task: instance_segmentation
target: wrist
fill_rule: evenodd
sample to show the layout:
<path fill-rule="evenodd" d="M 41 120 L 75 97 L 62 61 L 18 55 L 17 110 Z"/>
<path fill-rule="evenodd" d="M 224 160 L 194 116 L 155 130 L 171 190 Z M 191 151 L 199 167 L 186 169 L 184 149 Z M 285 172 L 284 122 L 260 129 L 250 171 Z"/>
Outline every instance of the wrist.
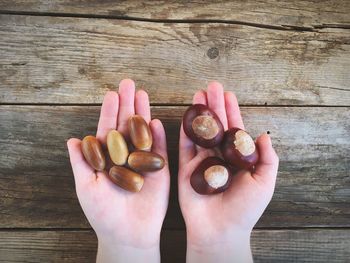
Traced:
<path fill-rule="evenodd" d="M 226 231 L 223 235 L 218 238 L 213 238 L 206 241 L 197 242 L 197 241 L 192 239 L 191 236 L 187 235 L 187 262 L 201 262 L 205 263 L 214 262 L 253 262 L 250 246 L 250 239 L 251 231 L 245 230 L 237 230 L 233 231 Z"/>
<path fill-rule="evenodd" d="M 160 254 L 159 243 L 151 246 L 143 247 L 137 247 L 129 245 L 118 244 L 109 240 L 102 239 L 98 238 L 98 247 L 96 263 L 104 263 L 127 262 L 136 262 L 134 263 L 143 262 L 160 262 Z"/>

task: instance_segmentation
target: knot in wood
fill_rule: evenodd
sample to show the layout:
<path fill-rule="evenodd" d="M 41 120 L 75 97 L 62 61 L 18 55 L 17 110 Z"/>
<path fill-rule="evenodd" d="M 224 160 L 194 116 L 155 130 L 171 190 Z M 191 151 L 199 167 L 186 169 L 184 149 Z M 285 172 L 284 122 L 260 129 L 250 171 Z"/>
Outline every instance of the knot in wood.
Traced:
<path fill-rule="evenodd" d="M 214 59 L 218 57 L 219 56 L 219 52 L 218 48 L 214 47 L 213 47 L 209 49 L 208 48 L 207 55 L 210 59 Z"/>

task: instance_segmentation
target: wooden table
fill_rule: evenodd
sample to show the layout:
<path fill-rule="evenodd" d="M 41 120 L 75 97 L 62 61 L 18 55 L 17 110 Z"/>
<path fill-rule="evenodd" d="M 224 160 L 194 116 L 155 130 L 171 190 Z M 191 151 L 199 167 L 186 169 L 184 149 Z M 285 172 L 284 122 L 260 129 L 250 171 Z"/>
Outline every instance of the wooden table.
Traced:
<path fill-rule="evenodd" d="M 222 82 L 227 90 L 234 90 L 239 100 L 247 129 L 255 136 L 269 130 L 281 160 L 276 190 L 272 201 L 251 236 L 255 262 L 349 262 L 350 256 L 350 45 L 350 2 L 346 0 L 335 1 L 197 1 L 189 5 L 184 1 L 120 1 L 77 1 L 63 0 L 41 1 L 0 1 L 0 243 L 0 262 L 95 262 L 96 238 L 83 214 L 77 199 L 65 141 L 72 136 L 80 137 L 95 132 L 102 98 L 106 90 L 115 90 L 119 81 L 126 77 L 133 78 L 139 87 L 149 91 L 153 116 L 164 121 L 168 137 L 172 177 L 171 197 L 162 235 L 161 249 L 164 262 L 185 262 L 185 228 L 177 200 L 177 150 L 180 119 L 196 90 L 204 88 L 209 80 L 216 79 Z"/>

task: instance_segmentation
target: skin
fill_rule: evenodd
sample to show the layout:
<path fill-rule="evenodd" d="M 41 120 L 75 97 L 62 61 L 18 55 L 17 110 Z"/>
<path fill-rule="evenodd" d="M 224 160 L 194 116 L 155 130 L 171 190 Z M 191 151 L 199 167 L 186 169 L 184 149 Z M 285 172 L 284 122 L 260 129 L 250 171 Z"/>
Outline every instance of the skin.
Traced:
<path fill-rule="evenodd" d="M 178 177 L 179 189 L 179 200 L 182 213 L 185 220 L 187 231 L 187 262 L 253 262 L 250 246 L 250 237 L 252 229 L 266 208 L 272 197 L 274 190 L 279 161 L 278 157 L 272 146 L 270 137 L 266 134 L 261 135 L 256 142 L 260 157 L 254 173 L 247 171 L 238 172 L 234 177 L 230 186 L 225 192 L 214 195 L 200 195 L 195 192 L 190 185 L 190 177 L 193 171 L 202 160 L 209 156 L 220 156 L 216 150 L 202 148 L 195 145 L 185 134 L 181 126 L 179 148 L 179 173 Z M 225 129 L 236 127 L 244 129 L 244 126 L 236 97 L 232 92 L 224 92 L 222 85 L 217 82 L 210 82 L 206 91 L 198 91 L 193 98 L 193 104 L 199 103 L 208 105 L 219 117 Z"/>
<path fill-rule="evenodd" d="M 96 136 L 102 143 L 106 143 L 106 137 L 109 130 L 116 129 L 123 133 L 127 140 L 127 119 L 135 113 L 143 116 L 150 125 L 154 142 L 151 150 L 165 157 L 166 165 L 162 170 L 146 174 L 143 188 L 138 194 L 130 193 L 113 184 L 104 172 L 95 172 L 85 161 L 80 149 L 81 140 L 73 138 L 67 141 L 79 202 L 98 238 L 98 247 L 97 262 L 160 262 L 159 244 L 161 227 L 164 219 L 168 203 L 170 181 L 164 128 L 159 120 L 151 120 L 148 94 L 142 90 L 135 93 L 135 83 L 127 79 L 120 82 L 118 92 L 107 92 L 103 102 Z M 199 163 L 208 156 L 218 155 L 218 151 L 204 149 L 194 145 L 184 133 L 181 126 L 179 148 L 179 200 L 187 230 L 187 262 L 252 262 L 250 247 L 250 236 L 252 229 L 272 198 L 277 174 L 279 160 L 272 146 L 270 138 L 266 133 L 257 138 L 257 143 L 260 159 L 254 173 L 243 171 L 236 174 L 229 189 L 223 193 L 210 196 L 199 195 L 190 186 L 190 176 Z M 244 128 L 236 97 L 232 92 L 224 92 L 221 84 L 217 82 L 210 82 L 207 91 L 199 91 L 194 95 L 193 102 L 206 104 L 217 113 L 226 130 L 231 127 Z"/>
<path fill-rule="evenodd" d="M 167 157 L 165 132 L 162 123 L 156 119 L 151 120 L 151 116 L 148 96 L 146 92 L 142 90 L 135 92 L 135 85 L 132 80 L 126 79 L 120 82 L 118 92 L 110 91 L 106 93 L 102 106 L 96 136 L 105 145 L 108 131 L 115 128 L 122 133 L 128 141 L 127 122 L 128 118 L 135 114 L 141 115 L 149 124 L 154 138 L 152 150 L 165 158 L 166 164 L 162 170 L 150 173 L 144 173 L 144 185 L 139 193 L 130 193 L 113 184 L 108 178 L 106 172 L 95 172 L 86 162 L 81 152 L 81 140 L 75 138 L 69 139 L 67 143 L 75 181 L 77 195 L 82 208 L 89 222 L 95 231 L 98 239 L 98 245 L 97 262 L 160 262 L 159 244 L 161 227 L 167 210 L 169 194 L 170 180 Z"/>

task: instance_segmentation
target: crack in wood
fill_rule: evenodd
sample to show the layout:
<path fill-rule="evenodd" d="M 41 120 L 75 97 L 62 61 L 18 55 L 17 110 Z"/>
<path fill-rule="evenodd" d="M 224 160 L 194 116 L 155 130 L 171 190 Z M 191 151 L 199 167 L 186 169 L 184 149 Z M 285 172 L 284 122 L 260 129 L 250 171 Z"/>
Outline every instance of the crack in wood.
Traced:
<path fill-rule="evenodd" d="M 128 16 L 112 15 L 85 14 L 67 13 L 45 12 L 14 11 L 5 10 L 0 10 L 0 15 L 16 15 L 20 16 L 24 15 L 29 16 L 40 16 L 59 17 L 82 18 L 102 19 L 121 20 L 141 22 L 159 23 L 172 24 L 178 24 L 182 23 L 195 24 L 207 23 L 220 24 L 230 24 L 246 26 L 275 30 L 291 31 L 296 32 L 318 32 L 320 29 L 333 28 L 350 29 L 350 24 L 326 24 L 307 26 L 285 25 L 274 25 L 266 24 L 235 20 L 213 19 L 165 19 L 145 18 Z"/>
<path fill-rule="evenodd" d="M 325 89 L 339 90 L 342 91 L 350 91 L 350 89 L 340 88 L 325 86 L 318 86 L 318 88 Z"/>

